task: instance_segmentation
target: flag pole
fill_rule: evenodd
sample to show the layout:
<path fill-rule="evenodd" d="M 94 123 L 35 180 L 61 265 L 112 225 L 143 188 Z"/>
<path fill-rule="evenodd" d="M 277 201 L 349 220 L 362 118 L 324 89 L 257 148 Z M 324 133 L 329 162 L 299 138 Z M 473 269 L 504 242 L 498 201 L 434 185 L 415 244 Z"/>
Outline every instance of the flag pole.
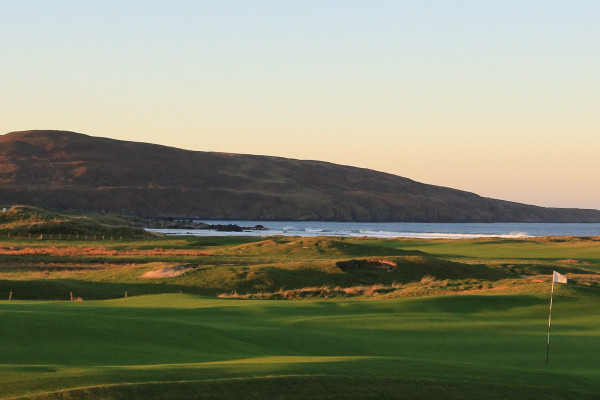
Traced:
<path fill-rule="evenodd" d="M 549 355 L 550 337 L 551 319 L 553 296 L 554 278 L 553 276 L 552 283 L 551 294 L 549 310 L 548 326 L 547 345 L 546 363 L 550 362 L 549 361 Z"/>

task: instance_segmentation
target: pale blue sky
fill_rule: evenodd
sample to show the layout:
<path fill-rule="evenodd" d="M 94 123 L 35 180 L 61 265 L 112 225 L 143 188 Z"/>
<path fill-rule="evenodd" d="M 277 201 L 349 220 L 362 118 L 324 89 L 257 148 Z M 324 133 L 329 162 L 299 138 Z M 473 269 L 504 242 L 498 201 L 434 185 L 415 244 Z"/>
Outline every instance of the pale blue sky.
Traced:
<path fill-rule="evenodd" d="M 492 197 L 549 206 L 600 208 L 600 45 L 600 2 L 592 1 L 166 1 L 0 1 L 0 133 L 29 129 L 66 129 L 97 136 L 157 143 L 197 150 L 237 152 L 322 160 L 382 170 L 424 182 L 459 188 Z"/>

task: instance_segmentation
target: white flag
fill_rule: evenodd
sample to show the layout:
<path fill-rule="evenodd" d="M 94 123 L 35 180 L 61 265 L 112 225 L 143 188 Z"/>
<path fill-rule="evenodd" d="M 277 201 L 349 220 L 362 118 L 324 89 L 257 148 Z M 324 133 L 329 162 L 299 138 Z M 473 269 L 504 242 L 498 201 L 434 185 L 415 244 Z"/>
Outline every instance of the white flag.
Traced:
<path fill-rule="evenodd" d="M 567 283 L 567 277 L 555 271 L 554 270 L 553 277 L 553 282 L 560 283 Z"/>

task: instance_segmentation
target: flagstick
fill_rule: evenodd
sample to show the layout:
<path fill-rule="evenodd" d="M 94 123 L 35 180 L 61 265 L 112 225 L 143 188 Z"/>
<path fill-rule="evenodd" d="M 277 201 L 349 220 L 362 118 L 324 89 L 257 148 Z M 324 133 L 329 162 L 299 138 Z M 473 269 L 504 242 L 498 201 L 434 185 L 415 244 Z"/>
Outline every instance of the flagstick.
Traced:
<path fill-rule="evenodd" d="M 554 278 L 553 276 L 552 283 L 551 295 L 549 311 L 548 330 L 547 348 L 547 352 L 546 363 L 550 362 L 549 361 L 549 355 L 550 337 L 551 317 L 552 307 L 553 299 L 552 301 L 553 296 Z"/>

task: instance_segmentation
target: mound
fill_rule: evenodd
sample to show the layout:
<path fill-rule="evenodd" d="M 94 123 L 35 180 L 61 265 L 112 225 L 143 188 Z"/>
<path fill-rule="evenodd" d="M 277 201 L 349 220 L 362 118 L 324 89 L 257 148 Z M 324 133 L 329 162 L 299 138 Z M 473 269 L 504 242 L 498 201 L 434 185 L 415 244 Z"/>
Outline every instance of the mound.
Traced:
<path fill-rule="evenodd" d="M 348 274 L 358 274 L 372 272 L 379 273 L 384 270 L 387 273 L 397 282 L 416 282 L 426 278 L 441 280 L 476 279 L 497 280 L 509 277 L 509 274 L 499 269 L 494 269 L 484 265 L 473 265 L 444 260 L 429 256 L 406 256 L 401 258 L 396 258 L 392 260 L 370 259 L 356 259 L 345 261 L 341 261 L 336 264 L 342 271 Z"/>
<path fill-rule="evenodd" d="M 271 237 L 271 238 L 241 245 L 227 249 L 225 252 L 235 254 L 275 256 L 318 257 L 346 257 L 350 256 L 354 257 L 359 256 L 395 256 L 415 254 L 423 254 L 419 251 L 408 251 L 366 242 L 351 242 L 329 237 Z"/>
<path fill-rule="evenodd" d="M 139 228 L 135 228 L 123 226 L 112 226 L 99 223 L 91 218 L 84 216 L 71 216 L 49 211 L 34 207 L 18 205 L 12 207 L 6 211 L 0 211 L 0 231 L 5 234 L 20 235 L 27 235 L 31 234 L 36 235 L 54 234 L 61 235 L 89 235 L 123 237 L 155 237 L 156 235 Z"/>

